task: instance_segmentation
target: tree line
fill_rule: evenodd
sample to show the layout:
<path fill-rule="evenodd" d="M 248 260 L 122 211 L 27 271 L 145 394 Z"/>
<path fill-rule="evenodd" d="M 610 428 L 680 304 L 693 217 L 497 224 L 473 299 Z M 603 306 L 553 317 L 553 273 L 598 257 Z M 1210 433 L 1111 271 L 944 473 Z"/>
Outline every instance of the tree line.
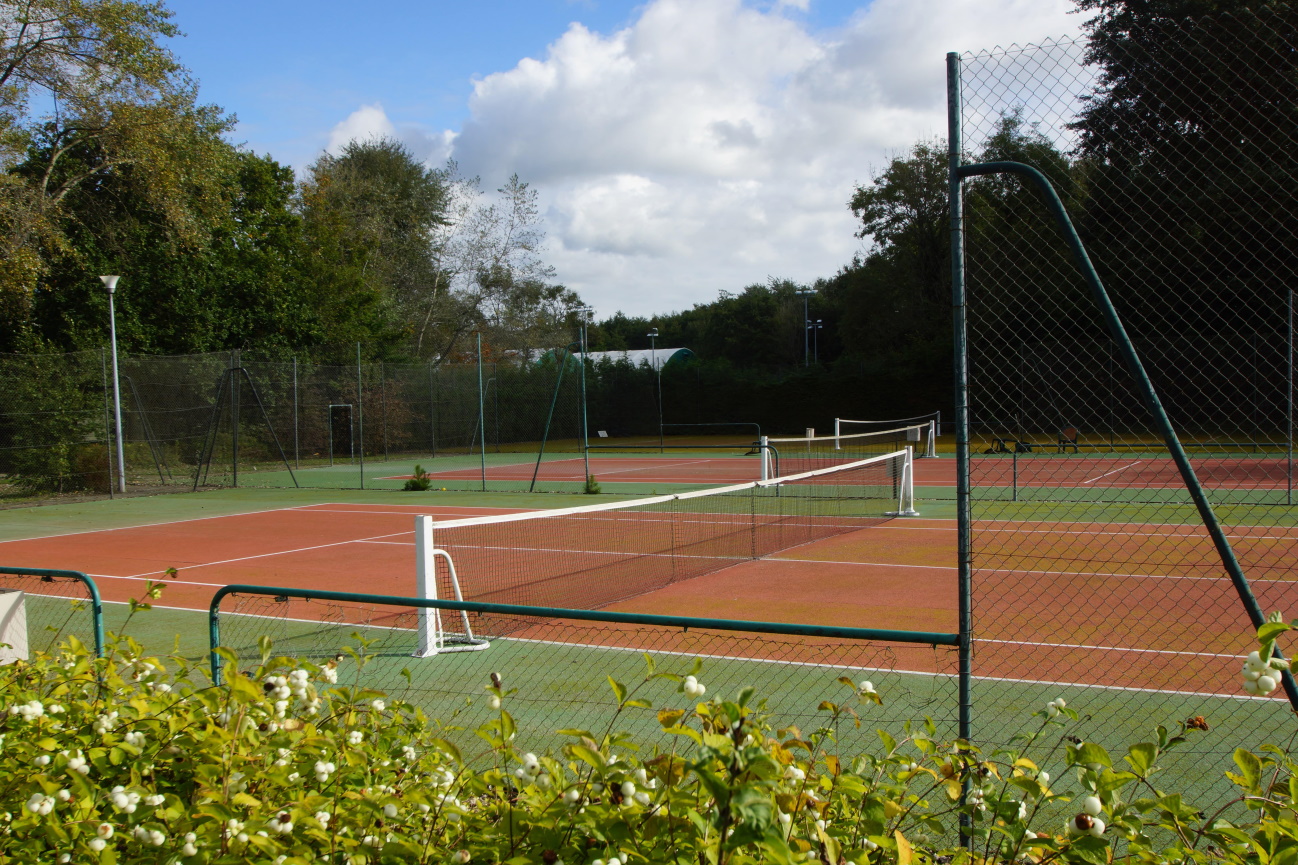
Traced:
<path fill-rule="evenodd" d="M 270 357 L 350 357 L 359 341 L 373 359 L 465 360 L 471 332 L 481 332 L 489 354 L 564 346 L 575 339 L 582 302 L 545 261 L 536 190 L 516 175 L 490 195 L 452 164 L 430 168 L 394 140 L 356 141 L 315 160 L 298 179 L 291 168 L 230 143 L 233 116 L 199 100 L 197 83 L 162 42 L 177 32 L 165 3 L 140 0 L 28 0 L 0 3 L 4 39 L 0 67 L 0 351 L 75 350 L 106 342 L 107 301 L 96 275 L 126 273 L 117 302 L 119 337 L 128 352 L 178 354 L 240 347 Z M 1294 104 L 1295 3 L 1269 0 L 1076 0 L 1100 81 L 1074 124 L 1078 146 L 1064 154 L 1011 107 L 968 159 L 1024 161 L 1045 171 L 1063 195 L 1125 309 L 1152 322 L 1168 295 L 1160 286 L 1197 284 L 1205 266 L 1230 277 L 1210 298 L 1175 295 L 1170 302 L 1201 311 L 1220 300 L 1237 324 L 1260 304 L 1272 315 L 1280 289 L 1274 275 L 1292 271 L 1285 245 L 1266 241 L 1291 224 L 1293 179 L 1287 168 Z M 867 248 L 833 274 L 806 284 L 778 278 L 730 291 L 690 309 L 652 317 L 610 315 L 588 327 L 592 350 L 648 348 L 654 327 L 658 346 L 688 346 L 715 377 L 753 380 L 758 391 L 817 375 L 855 393 L 860 410 L 929 410 L 949 402 L 951 337 L 946 142 L 919 141 L 845 196 Z M 1035 193 L 1011 180 L 988 178 L 968 183 L 971 243 L 983 239 L 982 273 L 1009 273 L 1062 328 L 1083 317 L 1059 275 L 1072 267 L 1063 245 L 1024 227 L 1042 213 Z M 1010 330 L 1034 325 L 1009 316 Z M 1188 26 L 1203 15 L 1216 23 Z"/>

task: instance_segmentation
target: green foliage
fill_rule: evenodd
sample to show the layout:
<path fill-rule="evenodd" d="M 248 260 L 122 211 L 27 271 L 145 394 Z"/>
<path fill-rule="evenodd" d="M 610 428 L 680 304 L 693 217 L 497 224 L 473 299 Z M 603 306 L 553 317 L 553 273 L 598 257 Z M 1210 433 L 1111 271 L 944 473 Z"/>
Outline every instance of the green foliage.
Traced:
<path fill-rule="evenodd" d="M 1131 747 L 1120 758 L 1069 733 L 1078 713 L 1057 699 L 1035 714 L 1035 728 L 991 754 L 962 741 L 938 742 L 932 722 L 905 726 L 899 737 L 879 730 L 880 746 L 865 753 L 841 754 L 834 730 L 868 722 L 870 709 L 884 700 L 869 681 L 825 683 L 842 695 L 822 702 L 817 730 L 773 729 L 753 688 L 705 700 L 699 660 L 686 672 L 659 671 L 650 656 L 638 683 L 612 680 L 609 722 L 600 730 L 561 729 L 564 745 L 542 756 L 525 750 L 513 712 L 517 688 L 493 672 L 482 697 L 495 712 L 476 732 L 479 748 L 458 746 L 416 706 L 364 688 L 365 646 L 322 664 L 276 656 L 268 639 L 261 642 L 260 659 L 239 660 L 223 650 L 226 683 L 215 688 L 181 659 L 149 657 L 130 638 L 115 638 L 101 660 L 72 640 L 58 654 L 0 668 L 0 736 L 0 861 L 130 862 L 577 863 L 790 863 L 810 861 L 881 865 L 932 863 L 1171 863 L 1275 861 L 1298 849 L 1298 765 L 1283 749 L 1237 750 L 1230 778 L 1240 788 L 1237 800 L 1208 816 L 1157 784 L 1160 760 L 1207 724 L 1197 717 Z M 617 727 L 623 714 L 654 712 L 672 746 L 643 750 Z M 968 850 L 956 844 L 961 818 L 970 839 Z"/>
<path fill-rule="evenodd" d="M 597 494 L 601 493 L 601 487 L 594 475 L 588 475 L 586 479 L 583 491 L 586 494 Z"/>
<path fill-rule="evenodd" d="M 413 471 L 413 476 L 405 482 L 402 488 L 405 491 L 426 491 L 430 489 L 432 482 L 427 473 L 420 465 L 416 464 Z"/>
<path fill-rule="evenodd" d="M 20 493 L 60 493 L 84 490 L 108 491 L 108 453 L 101 439 L 105 428 L 101 358 L 98 353 L 60 354 L 47 353 L 12 356 L 0 369 L 0 389 L 7 411 L 0 419 L 0 441 L 6 445 L 0 458 L 0 471 Z"/>

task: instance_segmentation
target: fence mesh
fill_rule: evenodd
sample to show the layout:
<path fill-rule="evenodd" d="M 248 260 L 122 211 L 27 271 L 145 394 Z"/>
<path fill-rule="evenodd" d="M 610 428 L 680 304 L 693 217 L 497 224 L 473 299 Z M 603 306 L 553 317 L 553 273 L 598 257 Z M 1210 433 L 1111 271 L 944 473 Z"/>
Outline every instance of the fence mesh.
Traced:
<path fill-rule="evenodd" d="M 1244 694 L 1239 669 L 1255 629 L 1191 500 L 1133 377 L 1039 194 L 1014 176 L 993 173 L 964 182 L 970 421 L 975 737 L 987 743 L 1006 741 L 1025 694 L 1039 700 L 1080 688 L 1073 701 L 1091 718 L 1083 735 L 1107 745 L 1144 740 L 1153 725 L 1202 714 L 1211 725 L 1170 767 L 1197 805 L 1212 805 L 1233 749 L 1289 739 L 1295 722 L 1283 693 L 1256 699 Z M 1155 25 L 1086 43 L 1066 40 L 961 57 L 963 163 L 1015 160 L 1040 169 L 1058 190 L 1263 608 L 1295 614 L 1298 516 L 1293 487 L 1293 294 L 1297 249 L 1291 108 L 1298 103 L 1298 11 L 1289 8 Z"/>
<path fill-rule="evenodd" d="M 949 647 L 725 631 L 693 627 L 668 627 L 492 614 L 473 615 L 474 636 L 488 641 L 486 648 L 415 658 L 418 611 L 369 603 L 308 600 L 250 594 L 227 596 L 220 611 L 220 645 L 237 653 L 242 669 L 259 657 L 258 637 L 270 636 L 276 653 L 321 661 L 341 656 L 339 683 L 379 689 L 422 706 L 429 715 L 453 727 L 447 736 L 464 744 L 474 741 L 474 730 L 493 715 L 485 688 L 495 672 L 511 690 L 509 710 L 520 724 L 519 741 L 537 750 L 560 743 L 556 730 L 628 731 L 644 746 L 667 743 L 655 712 L 682 703 L 674 683 L 662 680 L 645 683 L 648 655 L 659 671 L 691 674 L 696 657 L 703 662 L 697 676 L 712 695 L 733 699 L 741 688 L 754 685 L 776 724 L 809 732 L 823 726 L 828 714 L 817 710 L 822 700 L 841 701 L 843 687 L 836 678 L 870 679 L 886 698 L 881 714 L 858 728 L 849 720 L 838 729 L 838 741 L 847 753 L 877 742 L 876 725 L 898 730 L 905 720 L 921 725 L 930 716 L 944 739 L 955 735 L 956 657 Z M 618 713 L 608 677 L 621 682 L 652 706 Z"/>
<path fill-rule="evenodd" d="M 102 633 L 102 623 L 98 619 L 92 595 L 86 581 L 77 577 L 46 573 L 28 573 L 16 568 L 6 568 L 0 574 L 0 593 L 22 592 L 23 615 L 12 614 L 3 621 L 6 628 L 18 622 L 25 636 L 29 656 L 38 652 L 52 653 L 72 636 L 92 651 L 97 649 L 96 632 Z"/>

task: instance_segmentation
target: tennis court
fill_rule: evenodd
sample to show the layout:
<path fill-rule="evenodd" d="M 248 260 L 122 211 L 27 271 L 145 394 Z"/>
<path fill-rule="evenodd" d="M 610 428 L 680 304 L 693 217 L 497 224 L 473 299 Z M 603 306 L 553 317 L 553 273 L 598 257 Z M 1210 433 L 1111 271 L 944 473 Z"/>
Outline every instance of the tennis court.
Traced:
<path fill-rule="evenodd" d="M 203 656 L 207 606 L 218 588 L 232 583 L 407 596 L 416 595 L 414 519 L 432 514 L 436 544 L 452 553 L 466 598 L 652 614 L 947 633 L 957 631 L 956 524 L 942 498 L 955 461 L 929 458 L 912 462 L 921 517 L 887 517 L 897 485 L 890 474 L 867 497 L 854 499 L 822 484 L 809 484 L 802 495 L 756 499 L 703 495 L 687 501 L 546 518 L 532 506 L 458 506 L 464 495 L 431 497 L 410 505 L 401 494 L 377 493 L 364 500 L 313 501 L 272 508 L 0 542 L 0 562 L 81 570 L 94 576 L 109 604 L 141 595 L 147 579 L 168 583 L 160 608 L 137 622 L 168 645 L 180 633 L 185 655 Z M 1117 748 L 1122 730 L 1199 714 L 1225 721 L 1172 771 L 1193 780 L 1195 761 L 1248 724 L 1253 732 L 1284 725 L 1289 713 L 1284 698 L 1249 699 L 1238 691 L 1238 664 L 1250 647 L 1250 624 L 1213 559 L 1210 540 L 1184 505 L 1078 502 L 1074 518 L 1061 518 L 1058 504 L 1001 501 L 1000 519 L 978 521 L 980 595 L 1040 598 L 1051 612 L 979 619 L 975 652 L 974 702 L 1025 715 L 1060 694 L 1095 714 L 1090 736 Z M 871 678 L 890 699 L 874 721 L 891 726 L 932 716 L 945 736 L 954 734 L 956 657 L 950 647 L 783 637 L 477 615 L 471 625 L 489 648 L 414 659 L 419 613 L 409 608 L 297 600 L 268 595 L 233 596 L 221 609 L 222 644 L 247 656 L 265 634 L 284 652 L 322 659 L 366 641 L 373 658 L 353 680 L 417 700 L 451 724 L 472 728 L 483 719 L 482 686 L 489 672 L 504 672 L 520 689 L 516 712 L 536 737 L 572 725 L 594 728 L 611 720 L 606 675 L 631 683 L 644 680 L 645 652 L 662 668 L 688 673 L 696 656 L 705 659 L 700 678 L 721 695 L 755 683 L 780 723 L 815 724 L 819 700 L 835 698 L 838 675 Z M 1298 530 L 1280 525 L 1242 522 L 1226 526 L 1233 544 L 1250 560 L 1255 589 L 1267 608 L 1298 609 L 1298 585 L 1290 564 L 1298 555 Z M 1041 476 L 1083 483 L 1105 460 L 1060 455 Z M 656 734 L 652 712 L 618 721 L 646 736 Z M 668 682 L 646 682 L 656 707 L 677 698 Z M 845 743 L 869 732 L 874 723 L 841 734 Z M 1248 702 L 1257 708 L 1242 715 L 1220 709 Z M 1005 457 L 985 457 L 974 466 L 1009 464 Z"/>
<path fill-rule="evenodd" d="M 672 577 L 670 560 L 640 522 L 622 519 L 589 534 L 557 519 L 467 527 L 476 536 L 462 541 L 439 529 L 438 542 L 450 549 L 460 566 L 465 598 L 691 616 L 943 632 L 956 630 L 955 521 L 920 517 L 884 519 L 833 529 L 828 537 L 780 540 L 777 550 L 752 558 L 743 550 L 695 548 L 686 558 L 706 564 L 699 575 Z M 1074 684 L 1168 689 L 1235 695 L 1238 659 L 1247 651 L 1249 624 L 1233 600 L 1232 587 L 1211 564 L 1211 544 L 1200 526 L 1171 523 L 1159 526 L 1090 521 L 1040 523 L 1027 519 L 979 523 L 985 541 L 979 570 L 1009 591 L 1052 597 L 1125 598 L 1125 606 L 1107 606 L 1097 618 L 1075 612 L 1047 621 L 981 622 L 980 672 L 984 677 L 1032 680 L 1039 662 L 1016 648 L 1027 646 L 1068 657 Z M 82 570 L 95 578 L 109 603 L 140 596 L 147 580 L 167 581 L 164 606 L 204 612 L 216 588 L 235 583 L 401 595 L 415 594 L 413 519 L 427 512 L 442 526 L 473 517 L 528 513 L 520 509 L 325 502 L 294 507 L 0 542 L 0 558 L 5 564 Z M 1298 557 L 1298 529 L 1255 525 L 1228 527 L 1242 555 L 1265 556 L 1252 571 L 1255 588 L 1267 608 L 1298 609 L 1298 581 L 1290 564 Z M 1199 583 L 1204 594 L 1194 609 L 1159 609 L 1169 583 Z M 734 512 L 694 512 L 699 543 L 715 543 L 718 519 L 728 526 Z M 528 575 L 502 585 L 488 577 L 520 561 Z M 609 586 L 611 579 L 627 580 L 628 561 L 646 581 L 641 587 Z M 1111 557 L 1143 565 L 1117 574 L 1103 565 Z M 310 603 L 293 603 L 291 617 L 311 620 Z M 528 530 L 493 543 L 491 537 L 512 526 Z M 621 578 L 605 567 L 610 557 L 623 569 Z M 1105 547 L 1105 556 L 1087 556 L 1098 543 Z M 670 573 L 657 574 L 656 556 Z M 1192 642 L 1204 651 L 1180 651 Z M 673 520 L 678 544 L 682 521 Z"/>

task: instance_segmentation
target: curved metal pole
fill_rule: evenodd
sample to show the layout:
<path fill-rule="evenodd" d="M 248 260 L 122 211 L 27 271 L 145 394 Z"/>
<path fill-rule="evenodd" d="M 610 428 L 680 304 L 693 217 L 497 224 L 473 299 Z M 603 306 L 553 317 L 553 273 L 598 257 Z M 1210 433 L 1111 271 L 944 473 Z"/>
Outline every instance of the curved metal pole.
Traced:
<path fill-rule="evenodd" d="M 1099 307 L 1113 339 L 1117 344 L 1198 512 L 1242 603 L 1255 628 L 1265 623 L 1265 616 L 1234 553 L 1229 541 L 1185 452 L 1151 381 L 1106 291 L 1058 194 L 1046 176 L 1036 168 L 1022 163 L 1005 161 L 966 165 L 953 168 L 956 177 L 963 178 L 993 174 L 1015 174 L 1025 179 L 1038 189 L 1070 248 L 1096 303 Z M 1298 687 L 1290 671 L 1282 671 L 1282 681 L 1291 706 L 1298 711 Z"/>

